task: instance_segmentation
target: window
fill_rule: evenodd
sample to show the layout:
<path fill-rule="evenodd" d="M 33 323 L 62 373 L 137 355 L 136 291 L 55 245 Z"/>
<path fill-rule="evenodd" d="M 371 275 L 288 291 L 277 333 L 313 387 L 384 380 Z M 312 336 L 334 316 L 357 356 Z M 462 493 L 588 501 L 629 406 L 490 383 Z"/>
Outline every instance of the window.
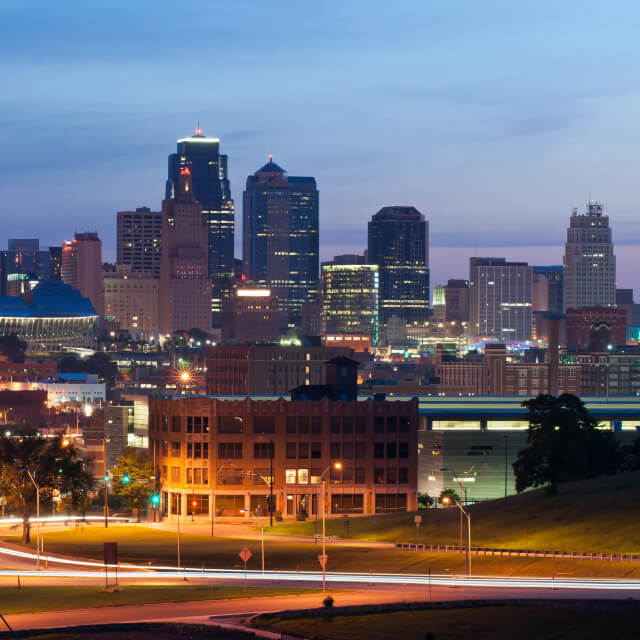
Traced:
<path fill-rule="evenodd" d="M 165 457 L 169 456 L 168 455 L 168 441 L 164 440 L 162 441 L 161 442 L 161 455 Z"/>
<path fill-rule="evenodd" d="M 164 415 L 166 416 L 162 416 L 162 430 L 163 432 L 167 432 L 168 430 L 168 416 Z"/>
<path fill-rule="evenodd" d="M 343 433 L 348 434 L 354 433 L 353 432 L 353 417 L 343 417 L 342 422 L 342 429 Z"/>
<path fill-rule="evenodd" d="M 397 419 L 394 415 L 393 417 L 388 417 L 387 420 L 387 432 L 390 433 L 396 433 L 397 431 Z"/>
<path fill-rule="evenodd" d="M 375 509 L 376 513 L 385 512 L 407 511 L 407 494 L 376 494 L 375 499 Z"/>
<path fill-rule="evenodd" d="M 384 484 L 384 469 L 382 468 L 375 468 L 374 471 L 374 483 L 377 484 Z"/>
<path fill-rule="evenodd" d="M 365 484 L 366 479 L 365 476 L 365 468 L 361 467 L 356 467 L 355 472 L 355 483 L 358 484 Z"/>
<path fill-rule="evenodd" d="M 374 458 L 378 459 L 386 457 L 384 455 L 385 446 L 384 443 L 374 443 Z"/>
<path fill-rule="evenodd" d="M 374 424 L 374 431 L 376 434 L 380 434 L 385 432 L 385 421 L 384 417 L 375 417 Z"/>
<path fill-rule="evenodd" d="M 399 484 L 408 484 L 408 468 L 404 467 L 400 467 L 402 468 L 399 468 L 398 481 Z"/>
<path fill-rule="evenodd" d="M 186 468 L 186 484 L 204 485 L 208 485 L 208 470 L 200 468 Z"/>
<path fill-rule="evenodd" d="M 363 442 L 356 442 L 355 445 L 355 458 L 357 459 L 361 459 L 365 458 L 366 451 L 365 446 L 366 448 L 366 444 Z"/>
<path fill-rule="evenodd" d="M 409 429 L 409 418 L 407 417 L 400 417 L 399 420 L 399 432 L 402 433 L 408 433 Z"/>
<path fill-rule="evenodd" d="M 298 457 L 301 458 L 308 458 L 309 456 L 309 443 L 307 442 L 300 442 L 298 445 Z"/>
<path fill-rule="evenodd" d="M 386 480 L 387 484 L 396 484 L 397 480 L 397 475 L 396 471 L 397 471 L 395 467 L 387 467 L 386 472 Z"/>
<path fill-rule="evenodd" d="M 364 416 L 357 416 L 355 420 L 355 432 L 360 434 L 365 433 L 366 429 L 366 420 Z"/>
<path fill-rule="evenodd" d="M 339 434 L 341 431 L 341 427 L 340 423 L 341 421 L 340 417 L 334 416 L 333 415 L 330 419 L 330 433 L 333 434 Z"/>
<path fill-rule="evenodd" d="M 259 459 L 268 459 L 272 457 L 273 451 L 273 443 L 269 442 L 254 442 L 254 458 Z"/>
<path fill-rule="evenodd" d="M 321 472 L 321 468 L 312 468 L 311 471 L 311 484 L 318 484 L 322 481 L 320 476 Z"/>
<path fill-rule="evenodd" d="M 181 431 L 180 424 L 180 416 L 172 416 L 171 423 L 171 431 L 174 433 L 178 433 Z"/>
<path fill-rule="evenodd" d="M 234 459 L 238 459 L 242 458 L 242 442 L 218 442 L 218 458 Z M 199 444 L 198 442 L 193 444 Z"/>
<path fill-rule="evenodd" d="M 353 482 L 354 475 L 354 471 L 353 467 L 343 467 L 342 474 L 342 482 L 345 483 L 352 484 Z"/>
<path fill-rule="evenodd" d="M 254 433 L 260 433 L 271 434 L 275 433 L 275 416 L 254 416 Z"/>
<path fill-rule="evenodd" d="M 402 443 L 399 443 L 399 457 L 402 458 L 408 458 L 409 456 L 409 447 L 408 443 L 404 442 L 400 442 Z"/>
<path fill-rule="evenodd" d="M 297 476 L 297 470 L 295 469 L 286 469 L 285 474 L 285 483 L 288 484 L 296 484 Z"/>
<path fill-rule="evenodd" d="M 163 465 L 161 469 L 161 480 L 166 482 L 168 479 L 168 467 L 165 465 Z"/>
<path fill-rule="evenodd" d="M 172 441 L 171 444 L 171 456 L 174 457 L 180 457 L 180 441 Z"/>
<path fill-rule="evenodd" d="M 349 459 L 353 458 L 354 452 L 354 444 L 351 442 L 344 442 L 342 448 L 342 457 L 345 459 Z"/>
<path fill-rule="evenodd" d="M 311 458 L 314 459 L 320 459 L 322 456 L 322 447 L 321 443 L 317 442 L 312 442 L 311 445 Z"/>
<path fill-rule="evenodd" d="M 331 494 L 331 513 L 363 513 L 363 494 Z"/>
<path fill-rule="evenodd" d="M 301 434 L 305 434 L 309 433 L 309 417 L 307 416 L 303 416 L 298 418 L 298 432 Z"/>
<path fill-rule="evenodd" d="M 396 443 L 392 442 L 388 442 L 386 448 L 387 458 L 396 458 L 397 456 L 397 448 Z"/>
<path fill-rule="evenodd" d="M 180 467 L 171 467 L 171 482 L 174 484 L 179 484 L 181 479 L 181 476 L 180 471 L 181 471 Z"/>
<path fill-rule="evenodd" d="M 218 433 L 243 433 L 243 418 L 234 416 L 220 416 L 218 419 Z"/>
<path fill-rule="evenodd" d="M 196 494 L 188 497 L 188 514 L 195 515 L 208 515 L 209 511 L 209 495 L 200 495 Z"/>
<path fill-rule="evenodd" d="M 332 442 L 330 445 L 330 457 L 333 459 L 340 459 L 341 455 L 340 454 L 340 443 L 338 442 Z"/>
<path fill-rule="evenodd" d="M 286 433 L 289 434 L 296 434 L 297 432 L 297 417 L 287 416 L 286 421 Z"/>
<path fill-rule="evenodd" d="M 311 433 L 314 434 L 321 434 L 322 432 L 322 418 L 319 416 L 312 416 L 311 421 Z"/>
<path fill-rule="evenodd" d="M 298 483 L 301 484 L 308 484 L 309 482 L 309 469 L 298 469 Z"/>
<path fill-rule="evenodd" d="M 297 456 L 297 443 L 295 442 L 287 442 L 286 445 L 286 457 L 289 458 L 296 458 Z"/>
<path fill-rule="evenodd" d="M 330 470 L 330 475 L 329 477 L 331 482 L 340 482 L 342 478 L 342 469 L 339 469 L 331 465 Z"/>

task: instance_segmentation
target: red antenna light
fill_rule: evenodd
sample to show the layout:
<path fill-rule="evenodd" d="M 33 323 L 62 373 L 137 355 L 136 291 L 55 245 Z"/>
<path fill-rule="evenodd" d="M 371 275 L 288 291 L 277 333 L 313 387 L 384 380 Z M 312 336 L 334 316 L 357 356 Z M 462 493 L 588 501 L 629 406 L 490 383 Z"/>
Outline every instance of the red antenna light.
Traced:
<path fill-rule="evenodd" d="M 268 159 L 269 157 L 269 162 L 272 162 L 273 156 L 272 154 L 269 154 Z"/>

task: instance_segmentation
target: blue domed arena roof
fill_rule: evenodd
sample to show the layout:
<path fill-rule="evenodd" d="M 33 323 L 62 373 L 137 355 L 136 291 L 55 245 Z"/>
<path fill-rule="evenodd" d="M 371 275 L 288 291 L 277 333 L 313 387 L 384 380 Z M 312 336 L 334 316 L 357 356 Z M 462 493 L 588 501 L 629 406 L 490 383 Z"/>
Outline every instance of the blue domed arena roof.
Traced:
<path fill-rule="evenodd" d="M 79 291 L 59 280 L 44 280 L 33 290 L 30 303 L 20 297 L 0 296 L 0 316 L 9 317 L 41 318 L 56 317 L 98 317 L 89 299 L 82 296 Z"/>

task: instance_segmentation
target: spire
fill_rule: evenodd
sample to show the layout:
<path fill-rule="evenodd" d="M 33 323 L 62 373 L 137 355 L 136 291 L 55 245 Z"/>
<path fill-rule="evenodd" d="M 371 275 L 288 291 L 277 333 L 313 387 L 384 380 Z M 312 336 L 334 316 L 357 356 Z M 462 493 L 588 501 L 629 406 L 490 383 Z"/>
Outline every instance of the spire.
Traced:
<path fill-rule="evenodd" d="M 200 127 L 199 121 L 198 119 L 194 135 L 194 137 L 203 137 L 203 133 L 201 128 Z"/>

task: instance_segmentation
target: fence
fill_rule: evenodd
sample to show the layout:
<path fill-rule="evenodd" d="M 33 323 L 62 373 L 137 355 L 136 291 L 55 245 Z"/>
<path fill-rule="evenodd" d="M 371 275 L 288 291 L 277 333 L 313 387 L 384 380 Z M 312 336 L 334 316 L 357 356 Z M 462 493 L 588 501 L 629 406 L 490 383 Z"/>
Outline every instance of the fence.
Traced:
<path fill-rule="evenodd" d="M 600 560 L 614 562 L 640 562 L 640 555 L 599 552 L 544 551 L 538 550 L 506 549 L 471 547 L 472 555 L 483 556 L 526 557 L 583 560 Z M 466 547 L 457 545 L 435 545 L 411 543 L 396 543 L 394 548 L 404 551 L 410 551 L 440 553 L 462 553 L 466 552 Z"/>

